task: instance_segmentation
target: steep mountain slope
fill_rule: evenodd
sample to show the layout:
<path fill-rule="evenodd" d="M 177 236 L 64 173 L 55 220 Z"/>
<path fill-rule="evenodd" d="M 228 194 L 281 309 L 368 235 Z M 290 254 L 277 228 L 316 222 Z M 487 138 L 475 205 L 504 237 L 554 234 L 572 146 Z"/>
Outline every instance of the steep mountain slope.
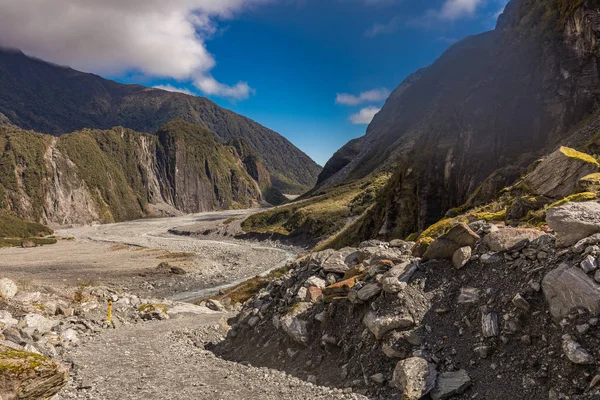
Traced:
<path fill-rule="evenodd" d="M 87 74 L 27 57 L 20 52 L 0 49 L 0 111 L 14 124 L 20 127 L 54 135 L 58 135 L 85 128 L 104 129 L 121 126 L 143 132 L 154 133 L 164 124 L 176 118 L 204 126 L 213 132 L 216 139 L 224 143 L 236 136 L 243 136 L 252 150 L 262 157 L 266 167 L 272 176 L 273 186 L 283 192 L 300 193 L 313 186 L 320 171 L 318 165 L 286 139 L 275 132 L 247 118 L 222 108 L 205 98 L 197 97 L 134 85 L 123 85 L 92 74 Z"/>
<path fill-rule="evenodd" d="M 585 119 L 595 112 L 600 91 L 600 75 L 598 70 L 600 27 L 600 3 L 596 1 L 530 0 L 511 0 L 494 31 L 467 38 L 451 47 L 432 65 L 413 74 L 395 90 L 369 126 L 365 136 L 344 146 L 325 167 L 319 180 L 321 188 L 362 178 L 376 171 L 395 170 L 395 177 L 379 201 L 387 204 L 377 218 L 370 220 L 368 230 L 372 235 L 394 232 L 400 236 L 420 231 L 443 216 L 446 211 L 464 203 L 474 194 L 485 200 L 485 195 L 494 195 L 521 175 L 523 169 L 538 157 L 568 140 L 576 124 L 591 122 Z"/>
<path fill-rule="evenodd" d="M 262 197 L 258 182 L 249 175 L 235 148 L 218 143 L 207 129 L 177 119 L 166 124 L 154 136 L 119 127 L 104 131 L 87 129 L 55 138 L 51 136 L 8 126 L 0 126 L 0 210 L 7 210 L 13 214 L 34 221 L 60 224 L 120 221 L 181 212 L 198 212 L 222 209 L 251 207 L 259 203 Z"/>

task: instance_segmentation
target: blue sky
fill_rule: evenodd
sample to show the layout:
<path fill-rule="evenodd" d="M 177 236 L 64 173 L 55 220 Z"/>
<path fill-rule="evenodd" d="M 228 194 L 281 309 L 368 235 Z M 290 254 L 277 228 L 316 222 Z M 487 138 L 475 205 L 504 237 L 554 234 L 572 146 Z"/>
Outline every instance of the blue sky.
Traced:
<path fill-rule="evenodd" d="M 0 44 L 19 48 L 29 54 L 104 76 L 121 82 L 180 89 L 208 97 L 222 106 L 247 116 L 285 136 L 322 166 L 336 150 L 349 140 L 363 135 L 372 116 L 383 104 L 387 94 L 412 72 L 433 62 L 450 45 L 463 37 L 492 29 L 507 0 L 188 0 L 106 0 L 75 5 L 68 0 L 25 0 L 0 6 Z M 57 24 L 43 23 L 50 18 Z"/>

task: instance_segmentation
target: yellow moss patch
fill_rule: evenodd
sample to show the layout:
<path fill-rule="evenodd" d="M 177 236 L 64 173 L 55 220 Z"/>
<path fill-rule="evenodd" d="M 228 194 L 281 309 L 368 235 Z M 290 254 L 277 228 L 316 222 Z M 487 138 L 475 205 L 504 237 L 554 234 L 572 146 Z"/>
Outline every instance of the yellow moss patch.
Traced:
<path fill-rule="evenodd" d="M 559 150 L 562 154 L 568 157 L 578 159 L 585 162 L 594 164 L 600 166 L 596 160 L 595 158 L 588 154 L 580 152 L 571 148 L 566 147 L 562 146 Z"/>
<path fill-rule="evenodd" d="M 551 204 L 547 207 L 548 209 L 560 206 L 565 204 L 569 202 L 581 202 L 594 200 L 598 197 L 595 193 L 589 192 L 582 192 L 584 193 L 579 193 L 568 196 L 563 199 Z"/>
<path fill-rule="evenodd" d="M 12 348 L 0 345 L 0 375 L 4 371 L 10 373 L 20 374 L 34 369 L 42 365 L 47 359 L 40 355 L 33 353 L 12 349 Z"/>
<path fill-rule="evenodd" d="M 442 235 L 446 233 L 455 225 L 459 222 L 456 218 L 445 218 L 430 226 L 424 231 L 423 231 L 419 237 L 420 242 L 421 241 L 426 238 L 431 239 L 435 239 Z"/>
<path fill-rule="evenodd" d="M 473 215 L 476 220 L 484 220 L 488 222 L 493 221 L 504 221 L 506 218 L 507 210 L 505 209 L 497 212 L 484 212 L 476 213 Z"/>

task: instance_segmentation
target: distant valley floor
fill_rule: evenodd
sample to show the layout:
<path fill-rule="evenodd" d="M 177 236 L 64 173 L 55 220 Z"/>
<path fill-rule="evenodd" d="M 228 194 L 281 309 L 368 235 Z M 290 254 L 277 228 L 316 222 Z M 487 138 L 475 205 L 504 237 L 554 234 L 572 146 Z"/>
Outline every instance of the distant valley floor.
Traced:
<path fill-rule="evenodd" d="M 171 218 L 139 220 L 115 224 L 86 226 L 56 230 L 56 235 L 62 239 L 55 245 L 30 249 L 14 248 L 0 249 L 0 266 L 5 276 L 15 280 L 26 286 L 69 287 L 83 285 L 104 285 L 146 296 L 167 297 L 197 289 L 210 288 L 254 276 L 281 264 L 295 256 L 299 249 L 268 244 L 238 240 L 231 237 L 242 218 L 258 210 L 237 210 L 203 213 Z M 179 232 L 190 232 L 198 236 L 182 236 L 169 233 L 173 228 Z"/>

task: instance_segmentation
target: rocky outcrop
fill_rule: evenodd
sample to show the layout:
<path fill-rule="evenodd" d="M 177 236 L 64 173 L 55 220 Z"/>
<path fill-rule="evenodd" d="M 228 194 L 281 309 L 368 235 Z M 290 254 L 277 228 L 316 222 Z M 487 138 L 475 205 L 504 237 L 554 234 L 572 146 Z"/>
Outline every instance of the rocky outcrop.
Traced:
<path fill-rule="evenodd" d="M 562 206 L 549 209 L 547 213 L 547 221 L 549 225 L 558 235 L 557 243 L 562 246 L 568 246 L 576 244 L 578 241 L 600 232 L 600 204 L 596 202 L 585 202 L 581 203 L 568 203 Z"/>
<path fill-rule="evenodd" d="M 469 225 L 457 225 L 445 239 L 472 253 L 461 260 L 459 270 L 447 259 L 425 261 L 417 258 L 403 242 L 389 243 L 371 240 L 341 251 L 327 250 L 303 257 L 287 265 L 283 273 L 245 304 L 239 316 L 231 320 L 232 330 L 225 341 L 216 346 L 216 351 L 225 358 L 239 361 L 252 360 L 252 364 L 282 369 L 299 377 L 377 398 L 438 399 L 467 399 L 479 397 L 489 400 L 502 400 L 510 398 L 567 398 L 586 400 L 600 396 L 599 378 L 585 372 L 600 358 L 600 336 L 597 331 L 600 299 L 598 264 L 600 238 L 598 234 L 586 238 L 570 249 L 557 249 L 555 237 L 541 230 L 514 228 L 477 220 Z M 323 287 L 324 296 L 307 298 L 307 291 Z M 326 271 L 327 260 L 335 260 L 335 270 Z M 281 321 L 291 316 L 287 327 Z"/>
<path fill-rule="evenodd" d="M 592 157 L 587 154 L 565 147 L 561 147 L 560 149 L 551 154 L 542 161 L 537 166 L 532 172 L 525 177 L 522 184 L 530 193 L 560 199 L 573 193 L 582 178 L 600 170 L 600 164 Z"/>
<path fill-rule="evenodd" d="M 69 369 L 60 363 L 37 354 L 14 349 L 0 344 L 0 398 L 9 400 L 16 399 L 29 400 L 48 399 L 55 395 L 66 384 L 69 377 Z"/>

